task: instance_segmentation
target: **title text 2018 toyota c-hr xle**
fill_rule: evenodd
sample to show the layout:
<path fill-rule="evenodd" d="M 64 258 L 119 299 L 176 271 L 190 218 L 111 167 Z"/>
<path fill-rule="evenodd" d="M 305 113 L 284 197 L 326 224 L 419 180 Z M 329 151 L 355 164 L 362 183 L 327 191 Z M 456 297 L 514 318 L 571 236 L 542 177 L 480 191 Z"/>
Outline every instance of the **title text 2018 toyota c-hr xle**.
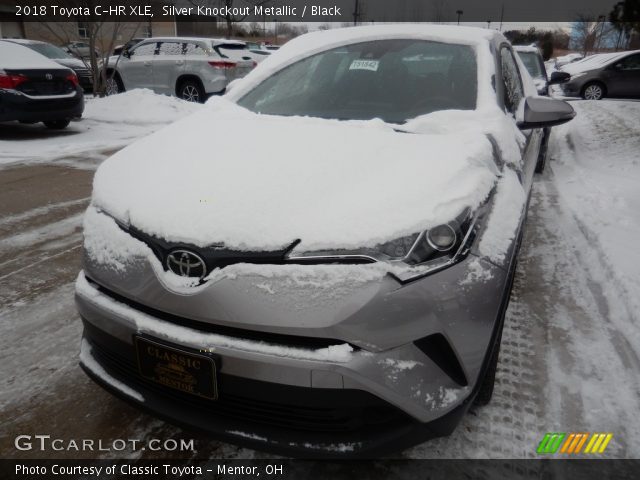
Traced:
<path fill-rule="evenodd" d="M 175 423 L 203 429 L 226 441 L 301 456 L 376 456 L 451 432 L 472 401 L 483 404 L 491 398 L 502 327 L 534 171 L 538 161 L 542 128 L 566 122 L 575 115 L 567 103 L 537 96 L 531 80 L 504 37 L 494 31 L 469 28 L 401 25 L 352 28 L 308 34 L 290 42 L 222 96 L 210 101 L 201 111 L 129 146 L 106 161 L 96 173 L 92 201 L 84 220 L 84 268 L 77 280 L 76 301 L 84 324 L 80 362 L 87 374 L 113 393 Z M 209 147 L 212 134 L 226 139 L 213 150 Z M 251 128 L 253 143 L 246 143 L 245 129 Z"/>

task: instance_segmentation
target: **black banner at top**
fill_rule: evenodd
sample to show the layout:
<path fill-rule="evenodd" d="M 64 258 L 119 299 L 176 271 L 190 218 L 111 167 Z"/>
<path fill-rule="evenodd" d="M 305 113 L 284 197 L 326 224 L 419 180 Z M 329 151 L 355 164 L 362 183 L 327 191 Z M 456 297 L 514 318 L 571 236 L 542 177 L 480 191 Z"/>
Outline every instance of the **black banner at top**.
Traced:
<path fill-rule="evenodd" d="M 639 20 L 637 0 L 449 0 L 28 0 L 0 0 L 0 17 L 3 21 L 12 20 L 26 22 L 59 21 L 145 21 L 154 22 L 195 21 L 298 22 L 374 23 L 393 22 L 440 22 L 444 23 L 467 22 L 566 22 L 583 20 L 600 21 L 607 19 L 618 3 L 627 13 L 626 21 Z"/>

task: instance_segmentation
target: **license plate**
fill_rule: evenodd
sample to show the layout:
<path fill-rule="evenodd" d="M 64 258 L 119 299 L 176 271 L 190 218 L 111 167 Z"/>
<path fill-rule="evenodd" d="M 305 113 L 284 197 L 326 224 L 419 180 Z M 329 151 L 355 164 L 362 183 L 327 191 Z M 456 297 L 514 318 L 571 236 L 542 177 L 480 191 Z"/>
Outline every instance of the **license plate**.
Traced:
<path fill-rule="evenodd" d="M 218 396 L 216 363 L 212 357 L 193 353 L 171 347 L 140 336 L 135 336 L 134 341 L 136 348 L 139 372 L 144 378 L 167 387 L 211 400 L 216 400 Z"/>

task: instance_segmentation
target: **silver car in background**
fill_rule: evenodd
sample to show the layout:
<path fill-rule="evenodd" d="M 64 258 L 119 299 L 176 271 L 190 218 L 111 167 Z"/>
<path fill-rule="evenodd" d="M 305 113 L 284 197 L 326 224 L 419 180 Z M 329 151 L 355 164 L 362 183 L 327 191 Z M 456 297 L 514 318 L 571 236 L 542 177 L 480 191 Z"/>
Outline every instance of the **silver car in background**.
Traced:
<path fill-rule="evenodd" d="M 148 88 L 159 94 L 173 95 L 188 101 L 203 103 L 209 95 L 223 93 L 228 83 L 247 74 L 255 67 L 256 63 L 249 54 L 249 50 L 244 42 L 221 39 L 189 38 L 167 37 L 169 38 L 150 38 L 123 52 L 121 56 L 110 57 L 107 67 L 107 94 L 113 94 L 136 88 Z"/>

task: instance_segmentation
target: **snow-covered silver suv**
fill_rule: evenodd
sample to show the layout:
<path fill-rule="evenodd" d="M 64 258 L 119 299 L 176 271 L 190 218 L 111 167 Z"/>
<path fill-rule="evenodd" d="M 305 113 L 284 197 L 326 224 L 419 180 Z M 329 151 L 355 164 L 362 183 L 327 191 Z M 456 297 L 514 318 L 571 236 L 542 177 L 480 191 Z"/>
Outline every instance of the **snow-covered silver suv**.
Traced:
<path fill-rule="evenodd" d="M 79 361 L 86 372 L 107 390 L 166 418 L 212 432 L 216 437 L 258 448 L 306 456 L 377 456 L 452 431 L 472 402 L 487 404 L 492 395 L 502 328 L 535 169 L 539 161 L 542 129 L 569 121 L 576 113 L 563 101 L 539 96 L 504 36 L 490 29 L 403 24 L 339 29 L 299 36 L 198 112 L 123 149 L 102 164 L 95 175 L 92 201 L 84 220 L 84 268 L 76 283 L 76 302 L 85 326 Z M 212 134 L 225 140 L 210 148 Z"/>
<path fill-rule="evenodd" d="M 111 57 L 107 65 L 107 94 L 113 94 L 136 88 L 147 88 L 161 94 L 174 95 L 189 101 L 204 102 L 209 95 L 224 92 L 228 83 L 247 74 L 257 64 L 250 55 L 245 43 L 231 40 L 168 37 L 166 38 L 150 38 L 125 51 L 118 57 Z"/>

